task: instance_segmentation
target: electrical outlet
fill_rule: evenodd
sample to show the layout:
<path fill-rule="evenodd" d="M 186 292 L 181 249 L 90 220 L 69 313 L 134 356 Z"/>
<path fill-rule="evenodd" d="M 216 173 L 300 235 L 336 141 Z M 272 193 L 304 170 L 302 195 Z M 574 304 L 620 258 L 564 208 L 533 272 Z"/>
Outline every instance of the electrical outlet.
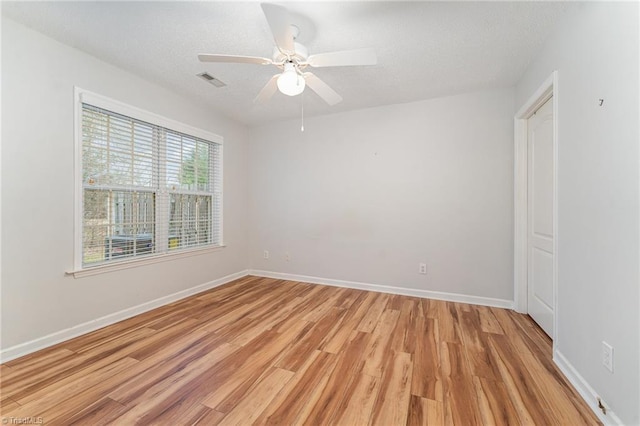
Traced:
<path fill-rule="evenodd" d="M 419 266 L 419 273 L 422 274 L 426 274 L 427 272 L 427 267 L 426 263 L 420 263 Z"/>
<path fill-rule="evenodd" d="M 264 250 L 263 254 L 263 258 L 265 259 L 269 259 L 269 252 L 268 250 Z"/>
<path fill-rule="evenodd" d="M 602 363 L 609 371 L 613 373 L 613 347 L 604 341 L 602 341 Z"/>
<path fill-rule="evenodd" d="M 289 252 L 285 252 L 285 261 L 289 262 L 290 260 L 290 256 Z"/>

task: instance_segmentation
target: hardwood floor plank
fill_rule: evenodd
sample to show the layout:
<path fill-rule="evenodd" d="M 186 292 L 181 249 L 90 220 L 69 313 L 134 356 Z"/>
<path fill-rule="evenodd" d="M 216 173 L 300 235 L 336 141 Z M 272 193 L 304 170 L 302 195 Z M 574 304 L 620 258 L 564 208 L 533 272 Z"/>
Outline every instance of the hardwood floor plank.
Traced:
<path fill-rule="evenodd" d="M 327 384 L 309 415 L 307 422 L 315 424 L 330 424 L 332 419 L 337 415 L 339 405 L 348 398 L 352 389 L 354 379 L 361 373 L 364 363 L 363 355 L 365 351 L 367 344 L 371 337 L 371 334 L 354 330 L 347 341 L 343 350 L 338 354 L 336 366 L 328 380 Z"/>
<path fill-rule="evenodd" d="M 266 332 L 257 339 L 245 346 L 230 358 L 226 360 L 208 377 L 208 381 L 214 385 L 210 391 L 201 390 L 207 396 L 203 400 L 203 404 L 218 411 L 226 413 L 234 407 L 237 403 L 270 366 L 277 364 L 277 358 L 289 348 L 295 345 L 299 339 L 303 339 L 312 328 L 313 324 L 301 320 L 296 327 L 289 330 L 285 333 L 279 333 L 272 329 Z"/>
<path fill-rule="evenodd" d="M 443 341 L 441 344 L 441 368 L 443 379 L 443 393 L 444 423 L 448 425 L 452 424 L 457 425 L 464 425 L 481 424 L 481 421 L 475 393 L 470 385 L 471 376 L 462 345 L 455 343 Z"/>
<path fill-rule="evenodd" d="M 337 356 L 326 352 L 316 351 L 317 355 L 312 362 L 302 372 L 302 369 L 296 373 L 295 378 L 295 382 L 292 386 L 288 386 L 280 392 L 278 404 L 274 404 L 274 409 L 264 413 L 266 416 L 265 424 L 280 425 L 316 423 L 316 420 L 307 421 L 320 396 L 323 392 L 336 365 Z M 294 380 L 293 378 L 287 385 Z"/>
<path fill-rule="evenodd" d="M 390 297 L 388 294 L 382 293 L 377 293 L 372 297 L 373 301 L 368 307 L 366 312 L 357 329 L 364 332 L 372 332 L 378 323 L 379 319 L 386 307 L 386 305 Z"/>
<path fill-rule="evenodd" d="M 229 414 L 222 419 L 219 425 L 234 425 L 241 426 L 253 423 L 258 416 L 266 409 L 271 401 L 280 390 L 292 377 L 296 373 L 278 368 L 272 368 L 268 375 L 250 392 L 240 402 Z"/>
<path fill-rule="evenodd" d="M 415 395 L 411 395 L 409 411 L 406 426 L 440 426 L 444 424 L 442 412 L 442 402 L 423 398 Z"/>
<path fill-rule="evenodd" d="M 191 314 L 204 326 L 208 326 L 215 328 L 214 321 L 237 310 L 239 308 L 247 304 L 253 303 L 258 299 L 266 292 L 263 279 L 255 282 L 250 286 L 240 290 L 236 296 L 232 293 L 218 298 L 212 298 L 204 299 L 211 303 L 209 309 L 204 310 Z"/>
<path fill-rule="evenodd" d="M 417 338 L 417 332 L 419 312 L 414 302 L 410 300 L 405 300 L 400 306 L 399 310 L 400 314 L 394 330 L 392 333 L 392 337 L 391 348 L 395 351 L 410 353 L 415 353 L 415 345 Z"/>
<path fill-rule="evenodd" d="M 66 344 L 74 339 L 60 343 L 40 350 L 6 362 L 1 365 L 11 370 L 15 370 L 20 366 L 27 368 L 32 364 L 46 362 L 45 359 L 56 356 L 54 353 L 62 352 L 74 352 L 69 350 L 66 346 Z"/>
<path fill-rule="evenodd" d="M 367 292 L 359 290 L 353 289 L 345 289 L 342 295 L 337 301 L 335 307 L 342 309 L 351 309 L 356 301 L 360 301 L 366 296 Z"/>
<path fill-rule="evenodd" d="M 428 399 L 443 401 L 442 377 L 440 367 L 440 342 L 438 333 L 437 320 L 421 317 L 418 320 L 418 327 L 413 364 L 413 373 L 411 388 L 411 393 Z"/>
<path fill-rule="evenodd" d="M 61 424 L 74 425 L 85 425 L 89 424 L 98 426 L 99 425 L 105 425 L 116 419 L 121 414 L 127 410 L 127 407 L 107 397 L 105 397 L 100 399 L 95 403 L 81 410 L 77 413 L 69 415 L 69 418 L 57 419 Z"/>
<path fill-rule="evenodd" d="M 355 378 L 353 390 L 343 402 L 338 409 L 337 414 L 332 423 L 336 425 L 351 425 L 356 426 L 369 424 L 369 422 L 380 387 L 380 378 L 364 374 L 360 374 Z"/>
<path fill-rule="evenodd" d="M 509 397 L 506 389 L 503 383 L 495 380 L 473 376 L 473 379 L 483 425 L 502 425 L 506 426 L 520 423 L 518 415 Z"/>
<path fill-rule="evenodd" d="M 265 291 L 265 286 L 269 285 L 272 286 L 277 285 L 278 280 L 273 280 L 262 277 L 254 276 L 247 276 L 233 281 L 222 286 L 216 287 L 214 291 L 206 291 L 198 294 L 194 297 L 200 300 L 207 301 L 225 302 L 225 304 L 240 298 L 248 297 L 246 295 L 254 295 L 258 292 Z M 180 304 L 185 301 L 185 299 L 175 302 L 176 304 Z"/>
<path fill-rule="evenodd" d="M 122 373 L 139 362 L 130 358 L 126 358 L 109 363 L 101 369 L 97 369 L 89 374 L 81 373 L 82 380 L 70 377 L 58 385 L 54 393 L 51 388 L 43 389 L 18 401 L 22 406 L 4 414 L 5 416 L 18 417 L 42 417 L 52 421 L 59 417 L 77 412 L 85 407 L 85 402 L 72 397 L 76 394 L 82 394 L 93 401 L 101 398 L 113 385 L 110 379 L 115 375 Z"/>
<path fill-rule="evenodd" d="M 552 341 L 548 335 L 534 322 L 530 316 L 509 311 L 508 316 L 516 326 L 519 331 L 529 337 L 526 339 L 536 346 L 536 352 L 543 354 L 547 358 L 552 359 L 553 355 L 552 350 Z M 510 330 L 514 330 L 514 328 L 510 328 Z"/>
<path fill-rule="evenodd" d="M 400 311 L 405 301 L 407 301 L 406 296 L 399 295 L 395 294 L 390 294 L 389 297 L 386 307 L 386 309 L 395 310 Z"/>
<path fill-rule="evenodd" d="M 247 328 L 240 328 L 239 331 L 223 329 L 221 332 L 230 332 L 231 342 L 238 345 L 244 346 L 263 332 L 271 329 L 292 316 L 291 314 L 297 304 L 301 299 L 300 297 L 296 297 L 286 302 L 283 306 L 272 307 L 272 311 L 263 313 L 261 316 L 252 317 L 251 327 Z M 236 335 L 233 337 L 234 331 Z"/>
<path fill-rule="evenodd" d="M 10 383 L 12 379 L 18 376 L 23 380 L 26 371 L 31 379 L 43 371 L 50 372 L 52 368 L 74 357 L 77 353 L 65 348 L 58 348 L 57 350 L 44 352 L 40 357 L 19 358 L 11 362 L 11 368 L 8 364 L 2 364 L 0 371 L 0 382 L 4 391 L 4 386 Z"/>
<path fill-rule="evenodd" d="M 38 384 L 50 381 L 52 376 L 64 377 L 66 371 L 82 363 L 83 358 L 78 357 L 76 353 L 65 349 L 54 352 L 47 352 L 43 354 L 43 359 L 39 363 L 37 357 L 24 364 L 18 364 L 7 372 L 8 368 L 3 371 L 0 384 L 3 397 L 9 397 L 15 394 L 18 394 L 26 389 L 35 390 Z"/>
<path fill-rule="evenodd" d="M 450 302 L 455 308 L 458 312 L 471 312 L 473 309 L 473 305 L 471 305 L 467 303 L 456 303 Z"/>
<path fill-rule="evenodd" d="M 90 333 L 71 340 L 65 344 L 65 348 L 75 352 L 87 352 L 99 345 L 103 345 L 110 342 L 115 339 L 120 339 L 143 328 L 148 328 L 147 324 L 158 319 L 171 312 L 172 308 L 168 306 L 164 306 L 159 308 L 119 322 L 110 326 L 102 328 Z"/>
<path fill-rule="evenodd" d="M 551 341 L 529 317 L 509 310 L 248 276 L 1 365 L 0 366 L 0 410 L 5 417 L 43 417 L 50 425 L 85 424 L 240 424 L 378 425 L 572 424 L 599 424 L 596 417 L 551 360 Z"/>
<path fill-rule="evenodd" d="M 163 351 L 157 352 L 141 361 L 136 371 L 132 371 L 130 375 L 110 392 L 109 397 L 124 404 L 128 404 L 140 397 L 151 387 L 162 381 L 166 380 L 174 374 L 188 367 L 192 363 L 223 344 L 215 336 L 202 330 L 198 330 L 185 335 L 163 348 Z"/>
<path fill-rule="evenodd" d="M 199 419 L 192 423 L 195 425 L 208 426 L 212 426 L 219 425 L 222 420 L 227 414 L 215 410 L 209 409 L 210 410 Z"/>
<path fill-rule="evenodd" d="M 226 415 L 226 413 L 221 413 L 214 410 L 209 409 L 209 412 L 205 414 L 199 419 L 194 422 L 193 425 L 210 426 L 214 426 L 219 424 Z"/>
<path fill-rule="evenodd" d="M 340 352 L 351 335 L 366 314 L 369 307 L 369 302 L 374 298 L 369 296 L 373 293 L 360 292 L 359 296 L 353 302 L 343 318 L 343 325 L 328 339 L 324 339 L 320 347 L 321 350 L 336 354 Z"/>
<path fill-rule="evenodd" d="M 150 357 L 156 354 L 160 351 L 166 350 L 167 346 L 185 336 L 185 329 L 193 329 L 196 321 L 190 318 L 178 323 L 173 323 L 177 326 L 160 330 L 149 336 L 145 339 L 139 342 L 135 348 L 130 348 L 127 355 L 130 357 L 141 361 Z"/>
<path fill-rule="evenodd" d="M 87 374 L 116 360 L 127 357 L 127 350 L 153 333 L 153 329 L 140 328 L 124 333 L 121 340 L 110 339 L 103 345 L 96 346 L 95 340 L 91 339 L 90 349 L 80 354 L 75 354 L 56 361 L 52 367 L 34 369 L 33 374 L 19 374 L 15 375 L 2 384 L 2 390 L 4 394 L 18 401 L 26 402 L 30 396 L 51 386 L 58 386 L 62 383 L 66 383 L 68 377 L 73 376 L 78 373 Z"/>
<path fill-rule="evenodd" d="M 319 305 L 305 314 L 302 318 L 303 320 L 311 322 L 318 322 L 321 318 L 338 304 L 339 299 L 341 298 L 346 289 L 338 289 L 334 291 L 326 292 L 329 294 L 322 295 L 323 302 Z"/>
<path fill-rule="evenodd" d="M 295 286 L 292 292 L 298 297 L 305 297 L 317 287 L 317 285 L 312 284 L 304 282 L 293 281 L 289 281 Z"/>
<path fill-rule="evenodd" d="M 147 424 L 152 425 L 191 425 L 196 424 L 206 417 L 210 415 L 213 410 L 201 404 L 199 395 L 188 395 L 169 406 L 160 413 L 154 420 L 150 420 Z"/>
<path fill-rule="evenodd" d="M 383 426 L 388 425 L 402 425 L 406 424 L 409 409 L 412 371 L 413 366 L 410 354 L 402 352 L 395 352 L 394 356 L 389 358 L 389 363 L 385 369 L 381 382 L 379 392 L 373 410 L 370 424 Z"/>
<path fill-rule="evenodd" d="M 427 399 L 427 424 L 436 426 L 437 425 L 444 425 L 443 414 L 443 403 L 439 401 L 435 401 L 433 400 Z"/>
<path fill-rule="evenodd" d="M 421 307 L 422 313 L 425 318 L 438 319 L 440 312 L 444 312 L 445 302 L 439 300 L 429 299 L 421 299 Z"/>
<path fill-rule="evenodd" d="M 207 303 L 194 299 L 183 305 L 176 305 L 173 312 L 155 320 L 150 322 L 146 327 L 158 331 L 160 331 L 170 327 L 175 329 L 180 322 L 185 321 L 194 324 L 198 321 L 188 317 L 188 312 L 201 311 L 207 309 Z"/>
<path fill-rule="evenodd" d="M 206 371 L 222 362 L 225 358 L 238 350 L 236 346 L 225 343 L 212 351 L 190 363 L 188 367 L 177 372 L 173 375 L 157 383 L 149 388 L 139 397 L 126 404 L 132 408 L 117 419 L 120 424 L 147 423 L 157 420 L 165 410 L 184 399 L 186 395 L 190 394 L 193 388 L 193 382 L 200 380 Z"/>
<path fill-rule="evenodd" d="M 12 412 L 18 409 L 19 409 L 20 405 L 14 400 L 8 397 L 0 397 L 0 415 L 4 415 L 6 413 Z"/>
<path fill-rule="evenodd" d="M 12 371 L 12 368 L 5 364 L 0 364 L 0 383 L 2 383 L 4 377 Z"/>
<path fill-rule="evenodd" d="M 464 312 L 460 312 L 460 324 L 461 336 L 464 342 L 463 348 L 470 366 L 471 374 L 475 376 L 496 379 L 499 377 L 492 354 L 488 348 L 487 333 L 482 331 L 479 313 L 474 309 Z"/>
<path fill-rule="evenodd" d="M 565 380 L 555 365 L 551 362 L 534 355 L 537 347 L 526 333 L 517 333 L 508 340 L 509 344 L 517 351 L 519 358 L 527 367 L 539 393 L 539 398 L 545 401 L 552 411 L 558 413 L 556 417 L 560 422 L 565 424 L 573 419 L 582 417 L 584 424 L 590 423 L 590 416 L 583 416 L 579 406 L 575 405 L 576 399 L 571 397 L 572 393 L 569 385 L 563 386 L 558 385 Z M 546 380 L 549 376 L 553 377 L 555 380 Z M 507 328 L 506 319 L 503 319 Z M 504 315 L 501 312 L 499 316 Z"/>
<path fill-rule="evenodd" d="M 274 398 L 269 406 L 256 418 L 255 423 L 260 425 L 267 424 L 271 416 L 277 416 L 277 412 L 282 409 L 282 407 L 295 402 L 294 394 L 294 390 L 303 379 L 312 365 L 314 365 L 318 357 L 323 352 L 316 350 L 309 357 L 301 367 L 283 387 Z"/>
<path fill-rule="evenodd" d="M 274 326 L 277 331 L 281 332 L 285 331 L 292 326 L 292 323 L 301 321 L 303 316 L 310 310 L 312 310 L 323 303 L 323 300 L 320 295 L 322 294 L 322 289 L 314 288 L 303 296 L 301 301 L 299 301 L 291 311 L 288 317 L 283 319 Z"/>
<path fill-rule="evenodd" d="M 410 403 L 406 425 L 409 426 L 423 426 L 428 425 L 428 412 L 427 399 L 415 395 L 411 395 Z"/>
<path fill-rule="evenodd" d="M 270 291 L 270 292 L 273 297 L 269 300 L 260 298 L 264 302 L 247 313 L 247 317 L 258 320 L 262 318 L 271 316 L 275 312 L 280 312 L 286 309 L 290 310 L 294 309 L 291 303 L 297 296 L 295 292 L 290 291 L 296 288 L 295 283 L 287 282 L 281 282 L 276 288 Z"/>
<path fill-rule="evenodd" d="M 279 291 L 274 291 L 262 298 L 256 298 L 250 302 L 243 303 L 239 303 L 234 309 L 229 311 L 223 315 L 216 316 L 215 318 L 207 317 L 206 324 L 202 326 L 205 330 L 215 332 L 245 317 L 248 317 L 252 311 L 265 305 L 270 305 L 276 303 L 280 296 Z"/>
<path fill-rule="evenodd" d="M 78 350 L 77 354 L 89 357 L 93 357 L 108 354 L 124 353 L 139 344 L 142 341 L 146 341 L 146 339 L 155 335 L 158 331 L 145 327 L 140 327 L 125 334 L 118 339 L 107 339 L 103 342 L 96 343 L 95 345 L 90 348 Z"/>
<path fill-rule="evenodd" d="M 294 290 L 298 287 L 295 283 L 285 282 L 279 286 L 278 291 L 273 293 L 278 297 L 274 297 L 270 303 L 264 303 L 249 312 L 247 315 L 250 318 L 258 320 L 270 317 L 275 313 L 282 315 L 282 313 L 292 311 L 296 304 L 291 302 L 298 300 L 303 300 L 303 298 L 296 293 L 300 293 Z"/>
<path fill-rule="evenodd" d="M 493 308 L 478 305 L 473 308 L 478 312 L 480 321 L 481 330 L 487 333 L 504 334 L 504 332 L 496 318 L 493 313 Z"/>
<path fill-rule="evenodd" d="M 297 371 L 304 362 L 305 359 L 315 350 L 320 347 L 321 343 L 329 336 L 333 335 L 341 320 L 345 313 L 343 309 L 331 308 L 311 329 L 301 340 L 294 345 L 275 366 L 292 371 Z"/>
<path fill-rule="evenodd" d="M 437 304 L 438 308 L 438 317 L 437 315 L 439 330 L 439 336 L 442 342 L 462 343 L 458 311 L 455 304 L 451 302 L 441 302 Z"/>
<path fill-rule="evenodd" d="M 297 307 L 299 307 L 305 299 L 300 296 L 301 292 L 299 289 L 304 288 L 303 284 L 291 282 L 284 282 L 279 285 L 279 290 L 270 301 L 265 300 L 256 308 L 249 311 L 247 317 L 255 320 L 258 327 L 254 327 L 250 330 L 244 332 L 244 338 L 236 341 L 239 344 L 243 344 L 249 340 L 258 330 L 263 331 L 273 327 L 289 317 Z"/>
<path fill-rule="evenodd" d="M 400 312 L 395 310 L 385 310 L 381 315 L 379 321 L 372 334 L 372 337 L 365 351 L 365 356 L 366 360 L 362 373 L 377 377 L 382 377 L 383 369 L 388 359 L 393 353 L 390 348 L 392 333 L 396 326 Z"/>
<path fill-rule="evenodd" d="M 550 408 L 543 400 L 539 398 L 539 391 L 529 371 L 527 366 L 521 363 L 511 346 L 504 336 L 494 335 L 489 337 L 490 347 L 493 352 L 500 372 L 501 378 L 507 387 L 508 394 L 523 422 L 526 421 L 538 424 L 556 424 L 553 418 L 549 418 Z"/>

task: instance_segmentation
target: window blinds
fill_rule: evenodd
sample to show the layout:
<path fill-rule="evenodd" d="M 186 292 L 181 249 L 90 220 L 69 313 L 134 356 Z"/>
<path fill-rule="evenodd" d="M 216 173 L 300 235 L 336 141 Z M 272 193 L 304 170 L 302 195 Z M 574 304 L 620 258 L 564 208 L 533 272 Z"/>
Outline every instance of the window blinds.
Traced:
<path fill-rule="evenodd" d="M 166 253 L 187 248 L 221 245 L 222 203 L 221 145 L 157 125 L 145 122 L 98 107 L 82 103 L 82 266 L 90 266 L 134 257 Z"/>

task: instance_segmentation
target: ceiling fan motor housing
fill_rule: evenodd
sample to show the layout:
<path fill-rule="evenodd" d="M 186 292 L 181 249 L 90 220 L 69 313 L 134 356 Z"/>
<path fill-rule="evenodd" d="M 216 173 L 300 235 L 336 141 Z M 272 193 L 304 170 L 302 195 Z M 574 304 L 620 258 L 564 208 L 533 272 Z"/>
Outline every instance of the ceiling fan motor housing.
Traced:
<path fill-rule="evenodd" d="M 306 47 L 298 42 L 294 42 L 295 52 L 293 55 L 288 56 L 280 51 L 276 46 L 274 49 L 272 59 L 274 63 L 278 63 L 287 62 L 291 61 L 297 64 L 305 62 L 308 57 L 308 51 Z"/>

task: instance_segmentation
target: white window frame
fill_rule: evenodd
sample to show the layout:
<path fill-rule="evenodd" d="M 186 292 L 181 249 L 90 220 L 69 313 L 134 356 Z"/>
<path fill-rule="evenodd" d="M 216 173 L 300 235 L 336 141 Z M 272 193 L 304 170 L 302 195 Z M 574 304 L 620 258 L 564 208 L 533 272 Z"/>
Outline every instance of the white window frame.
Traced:
<path fill-rule="evenodd" d="M 74 177 L 75 181 L 74 208 L 74 268 L 66 273 L 77 278 L 87 276 L 175 259 L 197 255 L 219 250 L 225 247 L 223 230 L 224 190 L 220 194 L 220 208 L 219 227 L 220 243 L 216 245 L 181 249 L 176 251 L 150 255 L 91 266 L 83 266 L 83 190 L 82 125 L 83 103 L 110 111 L 135 119 L 218 144 L 220 148 L 220 188 L 223 188 L 224 172 L 222 168 L 223 164 L 223 140 L 221 136 L 135 107 L 83 89 L 78 87 L 74 87 Z"/>

